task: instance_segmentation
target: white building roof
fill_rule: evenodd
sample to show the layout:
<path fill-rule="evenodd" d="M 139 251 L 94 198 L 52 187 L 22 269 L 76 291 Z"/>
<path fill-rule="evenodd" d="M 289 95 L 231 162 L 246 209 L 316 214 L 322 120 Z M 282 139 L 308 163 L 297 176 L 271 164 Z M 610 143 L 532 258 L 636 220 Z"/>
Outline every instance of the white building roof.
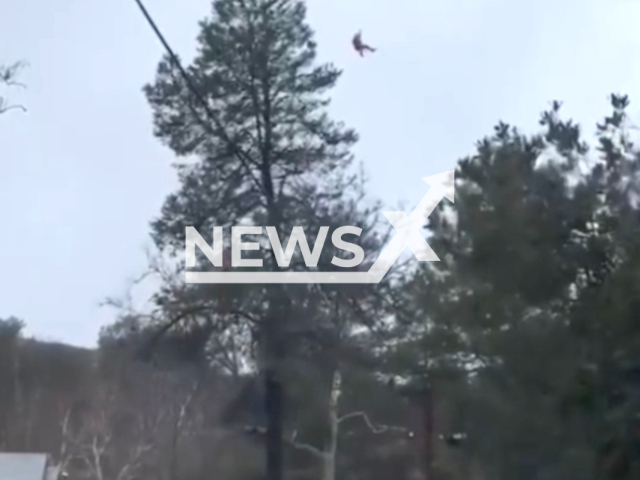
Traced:
<path fill-rule="evenodd" d="M 48 455 L 40 453 L 10 453 L 0 452 L 0 480 L 48 480 L 47 470 L 49 466 L 48 461 Z"/>

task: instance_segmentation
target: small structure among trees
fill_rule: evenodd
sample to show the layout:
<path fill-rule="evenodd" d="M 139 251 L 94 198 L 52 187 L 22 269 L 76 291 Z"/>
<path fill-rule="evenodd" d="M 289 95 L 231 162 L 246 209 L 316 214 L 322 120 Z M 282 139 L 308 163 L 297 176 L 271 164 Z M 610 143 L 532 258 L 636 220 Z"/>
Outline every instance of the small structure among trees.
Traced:
<path fill-rule="evenodd" d="M 59 467 L 53 464 L 48 454 L 42 453 L 12 453 L 0 452 L 0 480 L 58 480 L 60 476 L 60 471 Z"/>

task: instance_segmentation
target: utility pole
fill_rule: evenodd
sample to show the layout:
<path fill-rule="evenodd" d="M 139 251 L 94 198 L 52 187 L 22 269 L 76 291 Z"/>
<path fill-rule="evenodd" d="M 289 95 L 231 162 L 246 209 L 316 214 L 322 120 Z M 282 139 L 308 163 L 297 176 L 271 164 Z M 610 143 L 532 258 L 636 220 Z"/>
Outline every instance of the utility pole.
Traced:
<path fill-rule="evenodd" d="M 425 379 L 418 385 L 414 385 L 403 391 L 402 395 L 407 398 L 412 406 L 412 411 L 415 412 L 415 422 L 420 425 L 417 434 L 418 445 L 417 458 L 418 464 L 422 466 L 423 480 L 434 480 L 432 467 L 434 454 L 433 449 L 433 442 L 435 426 L 434 409 L 434 403 L 433 386 Z"/>

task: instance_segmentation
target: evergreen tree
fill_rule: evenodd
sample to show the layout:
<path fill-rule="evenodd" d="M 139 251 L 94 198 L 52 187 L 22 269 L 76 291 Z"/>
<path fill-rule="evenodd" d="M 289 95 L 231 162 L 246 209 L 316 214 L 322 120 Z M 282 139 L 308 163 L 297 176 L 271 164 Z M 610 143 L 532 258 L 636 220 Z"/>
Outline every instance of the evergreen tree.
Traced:
<path fill-rule="evenodd" d="M 316 49 L 311 28 L 305 23 L 305 3 L 293 0 L 215 0 L 213 17 L 201 23 L 198 54 L 186 70 L 198 94 L 209 108 L 205 109 L 184 81 L 170 57 L 159 64 L 156 81 L 144 89 L 153 109 L 156 135 L 179 156 L 196 156 L 198 161 L 177 166 L 182 188 L 166 200 L 160 218 L 152 224 L 153 237 L 159 247 L 179 252 L 184 246 L 186 225 L 206 234 L 214 227 L 248 224 L 275 226 L 283 246 L 294 226 L 302 226 L 311 243 L 322 225 L 332 230 L 341 225 L 353 225 L 364 229 L 358 241 L 366 253 L 375 255 L 381 241 L 374 233 L 375 207 L 363 208 L 361 175 L 350 173 L 352 158 L 349 149 L 357 139 L 355 132 L 331 120 L 325 111 L 329 101 L 325 94 L 334 86 L 341 74 L 332 64 L 315 65 Z M 182 290 L 179 299 L 171 288 L 164 289 L 157 298 L 170 318 L 178 303 L 190 306 L 173 319 L 195 318 L 216 325 L 210 333 L 221 336 L 242 321 L 247 327 L 246 345 L 256 340 L 259 347 L 258 364 L 265 381 L 265 411 L 267 418 L 267 467 L 269 480 L 282 479 L 283 397 L 283 364 L 294 349 L 304 349 L 300 335 L 327 343 L 337 342 L 329 310 L 320 306 L 327 298 L 366 297 L 367 288 L 330 288 L 321 290 L 309 285 L 265 286 L 191 286 Z M 282 270 L 267 244 L 260 257 L 266 270 Z M 326 245 L 317 265 L 322 270 L 338 269 L 329 262 L 335 253 Z M 288 269 L 305 268 L 298 248 Z"/>
<path fill-rule="evenodd" d="M 467 460 L 479 459 L 487 475 L 502 479 L 623 478 L 629 474 L 632 416 L 638 412 L 638 398 L 628 377 L 637 359 L 638 324 L 630 312 L 639 300 L 637 274 L 640 219 L 637 208 L 637 153 L 628 137 L 625 109 L 628 104 L 626 97 L 612 96 L 613 114 L 599 127 L 600 157 L 592 159 L 575 123 L 559 119 L 559 102 L 540 119 L 546 132 L 529 138 L 502 122 L 496 127 L 494 136 L 479 142 L 477 154 L 460 162 L 456 179 L 456 204 L 451 208 L 441 208 L 430 218 L 433 248 L 444 261 L 424 267 L 406 290 L 412 316 L 401 329 L 406 341 L 397 349 L 403 373 L 415 376 L 417 370 L 443 382 L 452 404 L 458 404 L 457 427 L 468 435 L 460 446 L 467 454 Z M 421 331 L 414 326 L 423 320 L 429 326 Z M 457 373 L 458 382 L 452 382 L 449 373 Z M 615 401 L 611 392 L 622 392 Z"/>

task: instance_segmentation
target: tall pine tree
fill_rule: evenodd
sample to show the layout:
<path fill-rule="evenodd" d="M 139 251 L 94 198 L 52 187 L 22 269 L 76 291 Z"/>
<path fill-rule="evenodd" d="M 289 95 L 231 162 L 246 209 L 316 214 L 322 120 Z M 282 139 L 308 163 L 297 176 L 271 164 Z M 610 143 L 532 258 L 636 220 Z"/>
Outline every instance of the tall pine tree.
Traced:
<path fill-rule="evenodd" d="M 212 18 L 202 22 L 197 57 L 186 70 L 207 110 L 184 81 L 171 57 L 160 62 L 155 82 L 144 89 L 153 110 L 156 135 L 179 156 L 195 156 L 199 160 L 178 166 L 181 189 L 167 198 L 160 217 L 152 226 L 154 240 L 160 248 L 184 252 L 185 226 L 193 226 L 204 235 L 217 225 L 227 227 L 246 223 L 276 227 L 284 246 L 293 226 L 302 226 L 312 245 L 321 225 L 331 229 L 350 224 L 364 229 L 358 240 L 366 253 L 375 254 L 381 242 L 374 233 L 375 208 L 363 208 L 361 175 L 350 173 L 352 158 L 349 148 L 358 140 L 355 132 L 331 120 L 325 111 L 329 101 L 325 94 L 336 84 L 341 72 L 331 64 L 317 65 L 313 32 L 305 22 L 306 9 L 303 2 L 294 0 L 215 0 Z M 317 304 L 328 295 L 348 294 L 363 297 L 363 292 L 341 288 L 325 289 L 321 295 L 313 285 L 195 286 L 186 287 L 182 300 L 187 298 L 197 315 L 215 325 L 209 333 L 217 335 L 243 321 L 259 345 L 258 365 L 264 380 L 264 404 L 267 421 L 267 468 L 269 480 L 281 480 L 283 472 L 283 389 L 282 366 L 296 343 L 292 331 L 317 338 L 324 332 L 326 342 L 336 338 L 319 327 L 329 314 Z M 263 242 L 263 270 L 281 270 L 268 244 Z M 326 245 L 319 260 L 318 269 L 338 269 L 330 263 L 334 253 Z M 305 268 L 298 248 L 288 269 Z M 169 289 L 158 297 L 165 307 L 171 303 Z"/>

